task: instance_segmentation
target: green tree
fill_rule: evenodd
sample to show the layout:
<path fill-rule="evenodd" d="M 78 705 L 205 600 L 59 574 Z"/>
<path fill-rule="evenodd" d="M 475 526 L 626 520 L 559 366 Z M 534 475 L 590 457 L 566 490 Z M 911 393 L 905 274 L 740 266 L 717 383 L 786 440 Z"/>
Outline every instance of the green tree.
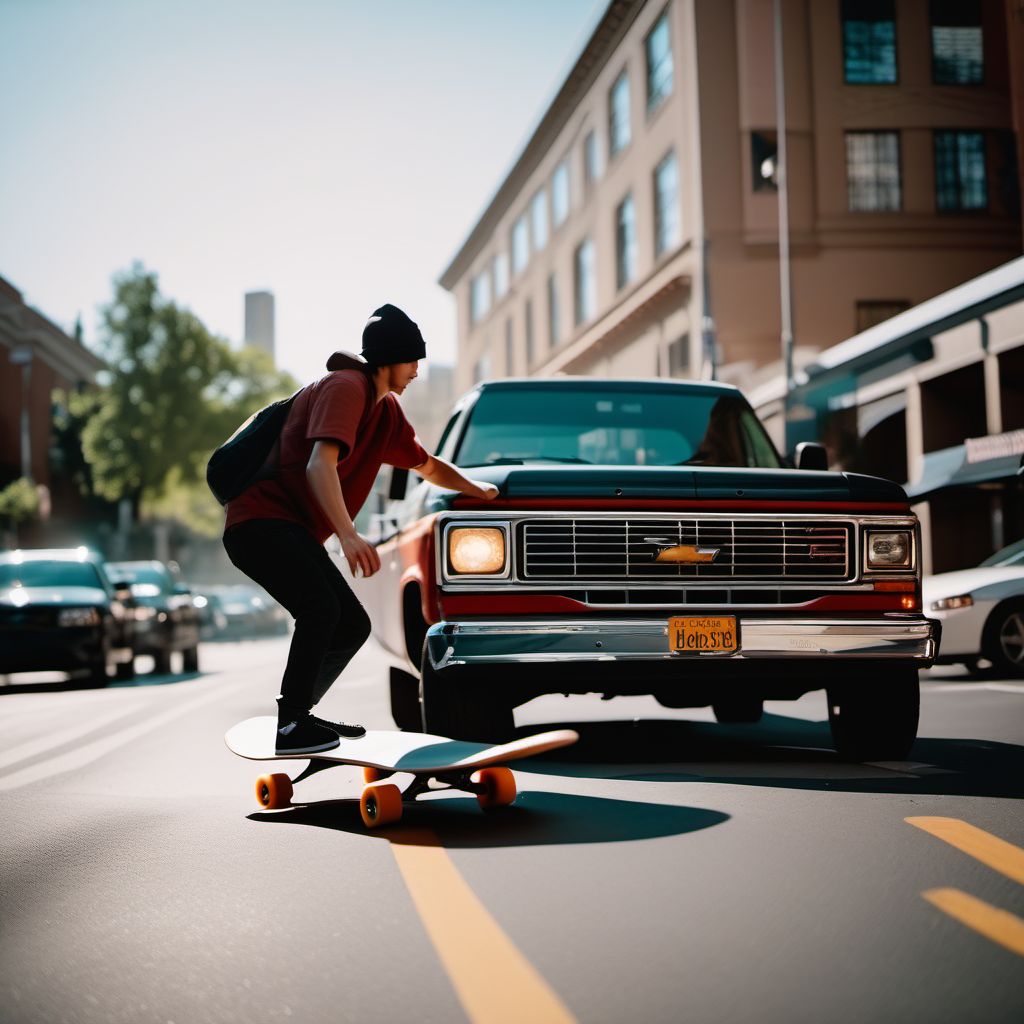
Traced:
<path fill-rule="evenodd" d="M 102 353 L 110 367 L 82 430 L 82 450 L 91 470 L 92 485 L 98 495 L 112 501 L 130 499 L 134 518 L 138 520 L 144 499 L 159 499 L 171 480 L 177 486 L 196 484 L 203 479 L 203 469 L 210 452 L 256 409 L 295 389 L 297 383 L 286 373 L 275 370 L 268 355 L 249 349 L 234 353 L 226 342 L 209 333 L 196 316 L 159 294 L 157 276 L 136 263 L 129 271 L 114 277 L 114 299 L 103 311 Z"/>
<path fill-rule="evenodd" d="M 35 485 L 25 477 L 21 477 L 0 490 L 0 525 L 3 529 L 0 541 L 12 547 L 16 546 L 18 528 L 20 524 L 31 521 L 38 516 L 40 505 L 39 496 Z"/>

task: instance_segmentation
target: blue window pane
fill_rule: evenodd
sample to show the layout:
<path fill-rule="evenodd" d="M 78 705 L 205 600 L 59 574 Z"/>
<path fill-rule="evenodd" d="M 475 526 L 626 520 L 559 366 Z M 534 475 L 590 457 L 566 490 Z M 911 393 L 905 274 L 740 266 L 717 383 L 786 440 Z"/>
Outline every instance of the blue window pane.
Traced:
<path fill-rule="evenodd" d="M 984 142 L 984 134 L 979 132 L 938 131 L 934 135 L 935 147 L 936 202 L 939 211 L 985 210 L 988 205 Z"/>
<path fill-rule="evenodd" d="M 611 91 L 609 109 L 609 143 L 611 155 L 615 154 L 628 145 L 631 136 L 630 125 L 630 111 L 629 82 L 627 74 L 624 70 L 616 80 Z"/>
<path fill-rule="evenodd" d="M 673 64 L 669 33 L 667 14 L 662 14 L 646 41 L 647 79 L 647 101 L 649 110 L 654 108 L 663 99 L 671 93 L 673 80 Z"/>
<path fill-rule="evenodd" d="M 842 21 L 844 56 L 844 80 L 850 84 L 878 84 L 895 83 L 897 79 L 895 19 L 892 0 L 842 0 Z"/>
<path fill-rule="evenodd" d="M 930 11 L 933 65 L 933 78 L 936 84 L 981 84 L 984 76 L 983 41 L 980 4 L 975 0 L 930 0 Z"/>

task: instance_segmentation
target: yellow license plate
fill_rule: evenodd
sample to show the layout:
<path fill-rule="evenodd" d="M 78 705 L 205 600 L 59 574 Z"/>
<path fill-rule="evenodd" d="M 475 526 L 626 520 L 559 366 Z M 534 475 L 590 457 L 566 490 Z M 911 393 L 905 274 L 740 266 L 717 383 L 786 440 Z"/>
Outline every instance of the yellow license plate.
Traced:
<path fill-rule="evenodd" d="M 672 652 L 688 654 L 735 652 L 738 648 L 737 624 L 735 616 L 680 616 L 670 618 L 668 626 L 669 648 Z"/>

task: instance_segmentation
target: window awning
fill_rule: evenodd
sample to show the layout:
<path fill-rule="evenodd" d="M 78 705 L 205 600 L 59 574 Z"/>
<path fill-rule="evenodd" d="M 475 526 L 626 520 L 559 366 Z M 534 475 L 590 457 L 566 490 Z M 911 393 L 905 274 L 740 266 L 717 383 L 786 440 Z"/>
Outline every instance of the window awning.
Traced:
<path fill-rule="evenodd" d="M 975 485 L 1009 479 L 1018 475 L 1022 465 L 1021 443 L 1024 438 L 1024 431 L 1014 431 L 985 438 L 969 439 L 964 444 L 929 453 L 924 456 L 924 469 L 920 480 L 905 487 L 909 498 L 913 501 L 925 500 L 935 493 L 948 488 Z"/>

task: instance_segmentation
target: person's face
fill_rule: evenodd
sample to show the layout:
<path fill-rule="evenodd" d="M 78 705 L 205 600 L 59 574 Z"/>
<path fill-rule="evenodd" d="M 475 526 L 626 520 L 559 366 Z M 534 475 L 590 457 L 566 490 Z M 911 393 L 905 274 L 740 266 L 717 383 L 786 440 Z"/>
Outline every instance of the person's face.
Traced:
<path fill-rule="evenodd" d="M 412 380 L 416 379 L 418 372 L 418 361 L 404 362 L 390 365 L 389 384 L 389 389 L 400 396 Z"/>

